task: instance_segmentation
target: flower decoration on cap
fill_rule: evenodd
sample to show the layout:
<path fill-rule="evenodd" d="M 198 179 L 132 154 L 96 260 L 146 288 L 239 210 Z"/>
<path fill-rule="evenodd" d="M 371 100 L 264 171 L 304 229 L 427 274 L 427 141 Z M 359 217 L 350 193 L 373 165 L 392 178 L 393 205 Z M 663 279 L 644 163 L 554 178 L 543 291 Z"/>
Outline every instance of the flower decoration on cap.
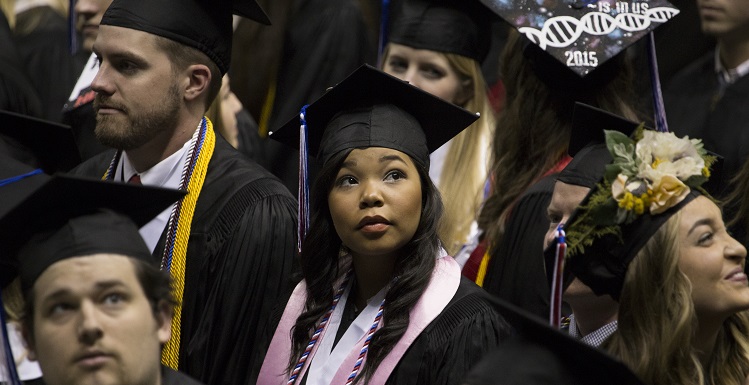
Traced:
<path fill-rule="evenodd" d="M 604 130 L 607 149 L 613 157 L 613 162 L 607 166 L 604 177 L 585 204 L 579 208 L 580 212 L 569 228 L 576 230 L 567 232 L 568 256 L 583 252 L 584 246 L 590 246 L 596 239 L 608 234 L 620 234 L 621 225 L 630 224 L 643 214 L 656 215 L 661 214 L 682 202 L 693 188 L 706 196 L 710 195 L 700 187 L 710 176 L 710 167 L 716 161 L 716 156 L 708 155 L 700 139 L 680 138 L 670 132 L 658 132 L 644 129 L 641 124 L 631 138 L 617 131 Z"/>

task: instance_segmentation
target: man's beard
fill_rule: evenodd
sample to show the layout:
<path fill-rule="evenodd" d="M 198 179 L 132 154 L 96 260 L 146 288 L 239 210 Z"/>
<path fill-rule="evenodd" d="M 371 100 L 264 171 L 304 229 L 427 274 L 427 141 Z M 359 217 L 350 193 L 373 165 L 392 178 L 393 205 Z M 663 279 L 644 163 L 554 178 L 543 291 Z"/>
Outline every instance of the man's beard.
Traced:
<path fill-rule="evenodd" d="M 98 112 L 98 106 L 102 103 L 121 110 L 121 114 L 113 115 L 96 115 L 96 122 L 95 135 L 99 142 L 106 146 L 127 151 L 139 148 L 147 143 L 160 133 L 166 131 L 173 131 L 176 127 L 178 114 L 180 106 L 180 97 L 175 83 L 168 90 L 166 97 L 160 100 L 158 105 L 154 105 L 151 109 L 143 111 L 133 111 L 123 105 L 114 103 L 104 96 L 97 94 L 94 103 L 94 107 Z"/>

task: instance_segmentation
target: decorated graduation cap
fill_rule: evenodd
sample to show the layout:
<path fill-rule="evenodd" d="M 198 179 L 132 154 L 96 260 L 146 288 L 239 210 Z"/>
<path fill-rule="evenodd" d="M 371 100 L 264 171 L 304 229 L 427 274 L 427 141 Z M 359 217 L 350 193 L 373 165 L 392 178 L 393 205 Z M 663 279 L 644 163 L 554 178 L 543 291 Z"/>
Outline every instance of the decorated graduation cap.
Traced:
<path fill-rule="evenodd" d="M 635 1 L 631 0 L 558 0 L 548 2 L 541 2 L 533 0 L 479 0 L 514 27 L 532 43 L 580 76 L 585 76 L 660 25 L 666 22 L 680 12 L 666 0 Z"/>
<path fill-rule="evenodd" d="M 535 317 L 515 306 L 497 297 L 485 295 L 487 299 L 516 331 L 516 335 L 505 341 L 497 348 L 485 356 L 468 374 L 463 382 L 469 385 L 596 385 L 600 384 L 621 385 L 642 385 L 641 381 L 625 364 L 601 350 L 586 344 L 546 325 Z M 500 376 L 497 368 L 502 368 Z"/>
<path fill-rule="evenodd" d="M 578 102 L 575 104 L 569 141 L 568 152 L 573 158 L 570 162 L 558 175 L 557 181 L 572 185 L 584 187 L 591 189 L 595 188 L 605 173 L 605 169 L 612 160 L 611 154 L 606 146 L 604 130 L 620 133 L 625 136 L 630 136 L 639 125 L 615 115 L 601 109 Z M 548 281 L 551 288 L 550 314 L 549 320 L 552 325 L 559 326 L 561 315 L 561 303 L 564 286 L 563 277 L 565 250 L 566 244 L 557 243 L 545 250 L 545 262 Z M 558 239 L 564 235 L 561 224 L 556 230 Z"/>
<path fill-rule="evenodd" d="M 482 62 L 486 57 L 489 50 L 491 35 L 491 24 L 497 16 L 477 0 L 404 0 L 390 27 L 389 41 L 418 49 L 424 49 L 461 55 Z"/>
<path fill-rule="evenodd" d="M 113 183 L 56 174 L 40 186 L 27 178 L 18 181 L 21 190 L 26 188 L 26 196 L 23 200 L 3 201 L 0 206 L 0 260 L 3 270 L 1 286 L 7 285 L 17 273 L 20 278 L 23 292 L 28 290 L 47 267 L 63 259 L 100 253 L 118 254 L 153 262 L 154 260 L 137 229 L 185 194 L 177 190 Z M 0 194 L 4 194 L 5 186 L 0 186 Z"/>
<path fill-rule="evenodd" d="M 311 104 L 302 108 L 300 115 L 292 119 L 269 136 L 274 139 L 300 150 L 299 216 L 298 245 L 299 251 L 309 225 L 308 198 L 309 183 L 307 173 L 308 154 L 314 157 L 324 165 L 337 153 L 355 148 L 382 147 L 398 150 L 408 155 L 418 164 L 428 169 L 430 153 L 438 148 L 478 119 L 478 115 L 450 103 L 368 65 L 363 65 Z"/>
<path fill-rule="evenodd" d="M 607 294 L 618 300 L 621 292 L 628 265 L 653 234 L 675 213 L 700 194 L 708 195 L 701 185 L 708 180 L 715 157 L 707 153 L 699 139 L 679 138 L 672 133 L 646 130 L 639 126 L 631 137 L 616 131 L 605 131 L 605 143 L 612 160 L 605 168 L 600 180 L 586 197 L 565 226 L 565 233 L 562 241 L 566 246 L 565 281 L 571 281 L 571 275 L 577 277 L 599 295 Z"/>
<path fill-rule="evenodd" d="M 100 24 L 134 29 L 160 36 L 194 48 L 204 53 L 216 64 L 223 75 L 229 70 L 232 35 L 232 13 L 269 25 L 270 20 L 255 0 L 114 0 L 105 13 Z"/>
<path fill-rule="evenodd" d="M 0 152 L 21 162 L 41 168 L 48 173 L 53 173 L 59 171 L 67 171 L 78 165 L 81 160 L 71 129 L 67 126 L 53 122 L 40 119 L 7 111 L 0 111 Z"/>

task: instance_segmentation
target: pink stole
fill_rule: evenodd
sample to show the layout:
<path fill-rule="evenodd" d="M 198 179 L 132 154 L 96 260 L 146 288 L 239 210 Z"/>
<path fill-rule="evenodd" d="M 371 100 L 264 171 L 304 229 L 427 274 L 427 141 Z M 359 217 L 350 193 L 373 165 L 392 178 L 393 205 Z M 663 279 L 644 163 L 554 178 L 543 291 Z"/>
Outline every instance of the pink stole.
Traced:
<path fill-rule="evenodd" d="M 408 348 L 420 334 L 444 309 L 457 291 L 460 281 L 460 268 L 451 256 L 437 259 L 429 285 L 410 313 L 409 327 L 396 345 L 380 364 L 369 382 L 370 385 L 384 384 Z M 288 302 L 265 357 L 257 382 L 258 385 L 275 385 L 286 384 L 289 378 L 287 368 L 291 350 L 291 330 L 297 319 L 304 309 L 306 298 L 306 285 L 303 280 L 295 289 Z M 341 364 L 332 380 L 332 384 L 345 384 L 354 366 L 365 340 L 364 335 Z M 320 344 L 318 340 L 311 352 L 297 379 L 297 384 L 303 378 Z M 320 341 L 325 337 L 327 327 L 321 332 Z M 383 318 L 383 323 L 388 321 Z"/>

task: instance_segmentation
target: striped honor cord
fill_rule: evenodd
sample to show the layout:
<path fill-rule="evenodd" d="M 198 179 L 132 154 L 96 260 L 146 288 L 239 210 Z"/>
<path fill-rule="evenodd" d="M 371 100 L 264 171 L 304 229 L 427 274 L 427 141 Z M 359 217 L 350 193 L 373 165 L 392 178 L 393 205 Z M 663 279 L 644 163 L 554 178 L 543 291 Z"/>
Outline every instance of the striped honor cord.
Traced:
<path fill-rule="evenodd" d="M 379 325 L 382 318 L 383 310 L 385 302 L 384 298 L 381 303 L 376 316 L 368 332 L 363 346 L 358 357 L 353 369 L 346 382 L 346 385 L 352 384 L 358 374 L 364 359 L 368 351 L 368 347 L 372 337 Z"/>
<path fill-rule="evenodd" d="M 290 385 L 294 384 L 298 376 L 305 364 L 309 355 L 320 336 L 337 305 L 348 284 L 352 272 L 350 270 L 346 276 L 340 287 L 336 292 L 332 304 L 316 328 L 305 350 L 297 363 L 293 369 L 287 384 Z"/>
<path fill-rule="evenodd" d="M 552 327 L 559 329 L 561 318 L 561 307 L 563 287 L 563 274 L 566 251 L 567 247 L 565 237 L 565 233 L 563 229 L 563 224 L 560 223 L 556 231 L 556 250 L 551 293 L 551 302 L 549 320 Z"/>

